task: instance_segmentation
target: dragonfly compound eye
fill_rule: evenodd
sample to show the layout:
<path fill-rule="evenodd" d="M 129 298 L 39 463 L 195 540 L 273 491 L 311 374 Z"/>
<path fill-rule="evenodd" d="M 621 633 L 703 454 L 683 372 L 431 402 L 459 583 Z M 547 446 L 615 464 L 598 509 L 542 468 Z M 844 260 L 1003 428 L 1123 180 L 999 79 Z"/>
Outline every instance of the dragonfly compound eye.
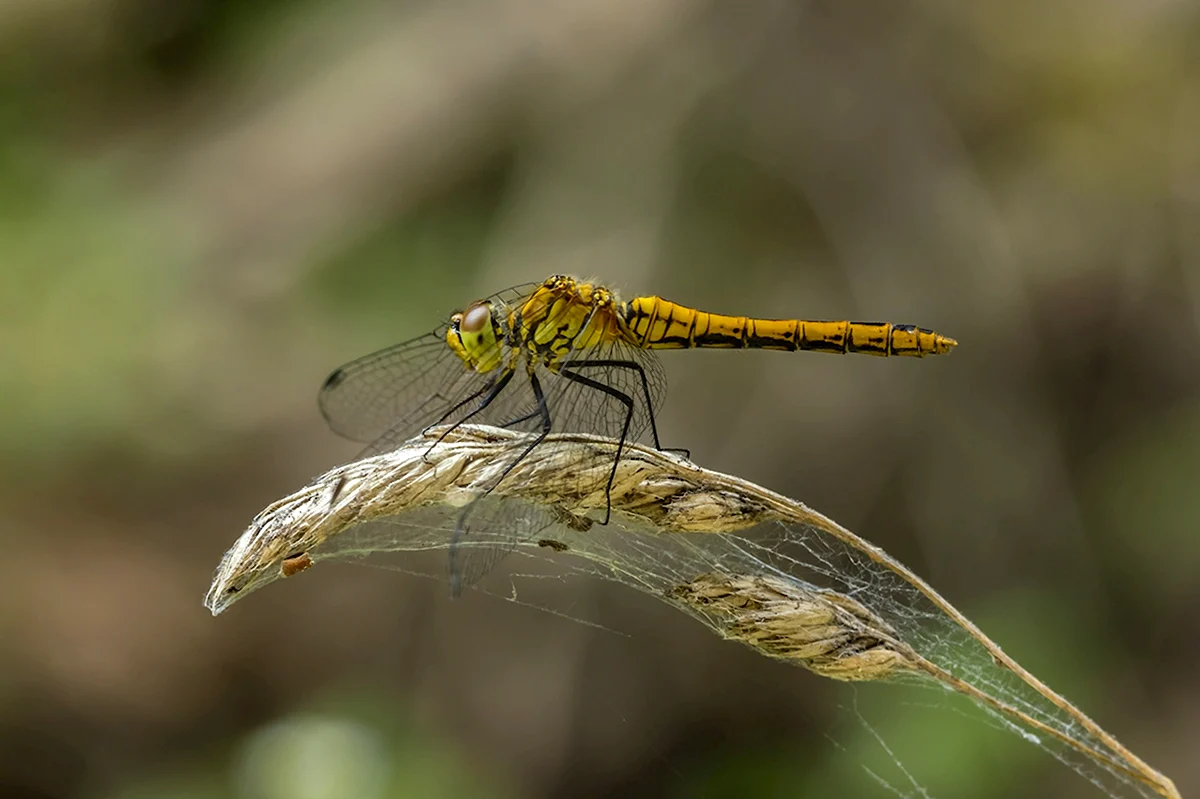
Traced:
<path fill-rule="evenodd" d="M 481 333 L 491 325 L 491 309 L 487 304 L 479 303 L 469 307 L 462 315 L 460 325 L 460 332 L 469 335 Z"/>
<path fill-rule="evenodd" d="M 479 372 L 488 372 L 501 364 L 501 349 L 496 325 L 492 315 L 491 303 L 481 302 L 472 305 L 465 310 L 457 320 L 457 331 L 452 329 L 448 335 L 458 340 L 449 342 L 451 346 L 466 363 Z"/>

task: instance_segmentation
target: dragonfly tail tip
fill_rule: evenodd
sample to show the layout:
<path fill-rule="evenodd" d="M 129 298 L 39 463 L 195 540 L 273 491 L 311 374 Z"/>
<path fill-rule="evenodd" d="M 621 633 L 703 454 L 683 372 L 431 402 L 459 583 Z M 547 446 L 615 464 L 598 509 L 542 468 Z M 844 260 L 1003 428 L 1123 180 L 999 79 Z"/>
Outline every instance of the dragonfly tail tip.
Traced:
<path fill-rule="evenodd" d="M 936 339 L 935 348 L 935 354 L 944 354 L 949 352 L 957 346 L 958 344 L 957 340 L 949 337 L 938 334 Z"/>

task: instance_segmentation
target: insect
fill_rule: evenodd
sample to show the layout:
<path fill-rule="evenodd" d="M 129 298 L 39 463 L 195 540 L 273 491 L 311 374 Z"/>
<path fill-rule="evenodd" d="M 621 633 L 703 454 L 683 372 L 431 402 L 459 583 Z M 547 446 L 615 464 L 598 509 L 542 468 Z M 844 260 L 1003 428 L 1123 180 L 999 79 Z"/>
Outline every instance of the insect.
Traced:
<path fill-rule="evenodd" d="M 319 406 L 334 433 L 369 445 L 364 455 L 389 451 L 431 426 L 476 422 L 528 432 L 527 440 L 513 451 L 492 488 L 553 431 L 598 434 L 619 442 L 604 490 L 608 498 L 623 446 L 648 431 L 653 445 L 662 450 L 654 415 L 665 394 L 666 377 L 654 350 L 697 348 L 804 350 L 839 354 L 860 353 L 881 356 L 924 356 L 948 353 L 958 342 L 926 328 L 885 322 L 774 320 L 708 313 L 651 295 L 625 301 L 600 285 L 557 274 L 540 283 L 520 285 L 468 305 L 430 333 L 350 362 L 330 374 L 319 392 Z M 544 512 L 512 502 L 481 502 L 490 490 L 461 509 L 450 544 L 450 582 L 453 595 L 482 576 L 502 554 L 556 521 Z"/>

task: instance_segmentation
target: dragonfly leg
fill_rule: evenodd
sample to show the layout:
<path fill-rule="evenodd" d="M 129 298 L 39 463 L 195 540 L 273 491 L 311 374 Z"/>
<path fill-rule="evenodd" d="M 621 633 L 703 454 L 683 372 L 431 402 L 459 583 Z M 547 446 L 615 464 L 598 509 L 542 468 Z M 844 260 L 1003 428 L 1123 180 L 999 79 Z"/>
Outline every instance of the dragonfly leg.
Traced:
<path fill-rule="evenodd" d="M 626 415 L 621 436 L 605 490 L 606 502 L 606 515 L 602 524 L 608 525 L 611 515 L 611 490 L 615 477 L 616 472 L 632 420 L 634 409 L 633 398 L 615 388 L 572 371 L 579 364 L 572 363 L 569 368 L 565 367 L 560 370 L 560 374 L 573 381 L 602 392 L 616 399 L 626 406 Z M 612 365 L 612 363 L 592 362 L 592 365 Z"/>
<path fill-rule="evenodd" d="M 540 415 L 540 410 L 535 408 L 533 411 L 520 417 L 514 418 L 499 424 L 498 426 L 506 429 L 530 420 Z"/>
<path fill-rule="evenodd" d="M 641 382 L 655 448 L 661 451 L 680 453 L 686 458 L 690 458 L 690 450 L 683 448 L 663 448 L 660 442 L 656 426 L 656 416 L 649 389 L 647 376 L 643 367 L 636 362 L 624 360 L 598 359 L 573 361 L 568 365 L 572 368 L 593 366 L 598 367 L 609 367 L 630 369 L 636 371 L 639 375 Z"/>
<path fill-rule="evenodd" d="M 481 399 L 477 407 L 442 433 L 434 443 L 424 452 L 423 459 L 436 446 L 442 442 L 449 434 L 487 408 L 507 385 L 514 372 L 510 370 L 504 374 L 497 380 L 490 381 L 481 388 L 456 404 L 429 427 L 434 427 L 443 423 L 462 407 L 486 392 L 486 396 Z"/>
<path fill-rule="evenodd" d="M 530 384 L 536 399 L 538 411 L 542 421 L 542 428 L 539 434 L 508 464 L 492 486 L 494 488 L 538 445 L 548 436 L 552 428 L 552 421 L 542 389 L 536 375 L 531 373 L 529 376 Z M 461 572 L 458 565 L 458 544 L 468 532 L 466 525 L 470 510 L 482 497 L 478 497 L 460 513 L 450 543 L 449 554 L 451 597 L 460 597 L 463 586 Z M 510 371 L 501 382 L 506 384 L 514 372 Z"/>
<path fill-rule="evenodd" d="M 572 361 L 567 365 L 572 369 L 583 367 L 609 367 L 629 369 L 638 373 L 642 387 L 655 448 L 661 450 L 665 449 L 661 446 L 656 426 L 655 411 L 651 397 L 647 378 L 644 368 L 639 364 L 633 361 L 608 359 L 585 359 Z"/>

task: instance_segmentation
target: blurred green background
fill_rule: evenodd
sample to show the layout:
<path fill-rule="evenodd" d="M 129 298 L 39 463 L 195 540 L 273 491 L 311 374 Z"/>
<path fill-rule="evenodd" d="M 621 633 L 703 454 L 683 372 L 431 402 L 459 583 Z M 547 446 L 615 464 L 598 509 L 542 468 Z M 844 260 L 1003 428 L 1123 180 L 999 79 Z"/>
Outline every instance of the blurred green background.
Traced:
<path fill-rule="evenodd" d="M 961 341 L 951 358 L 923 361 L 721 352 L 665 353 L 672 388 L 659 420 L 663 439 L 710 468 L 736 473 L 807 502 L 905 560 L 1025 663 L 1190 794 L 1200 787 L 1200 490 L 1200 7 L 1179 0 L 733 3 L 680 0 L 377 2 L 182 0 L 13 0 L 0 4 L 0 744 L 3 797 L 314 799 L 425 796 L 889 796 L 862 768 L 876 768 L 878 733 L 931 796 L 1097 796 L 1093 787 L 1018 737 L 872 689 L 847 689 L 757 657 L 644 595 L 578 578 L 560 584 L 558 605 L 619 635 L 481 594 L 451 603 L 445 584 L 353 565 L 330 565 L 262 592 L 215 620 L 199 604 L 221 554 L 258 510 L 359 449 L 327 432 L 315 408 L 316 387 L 339 362 L 431 329 L 449 310 L 508 286 L 563 271 L 721 311 L 788 317 L 888 319 L 930 326 Z"/>

